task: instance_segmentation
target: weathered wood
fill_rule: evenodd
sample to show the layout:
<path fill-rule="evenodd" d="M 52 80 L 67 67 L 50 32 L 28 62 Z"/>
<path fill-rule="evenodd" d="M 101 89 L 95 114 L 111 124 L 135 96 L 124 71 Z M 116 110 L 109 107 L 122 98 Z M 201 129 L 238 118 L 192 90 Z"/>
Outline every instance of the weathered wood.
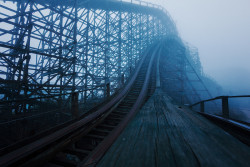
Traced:
<path fill-rule="evenodd" d="M 228 97 L 224 96 L 222 98 L 222 113 L 224 118 L 229 118 L 229 108 L 228 101 Z"/>
<path fill-rule="evenodd" d="M 215 125 L 200 115 L 183 106 L 179 106 L 172 103 L 170 98 L 160 90 L 157 90 L 153 96 L 148 101 L 119 137 L 102 159 L 97 166 L 121 167 L 134 166 L 208 166 L 249 166 L 250 162 L 250 148 Z"/>

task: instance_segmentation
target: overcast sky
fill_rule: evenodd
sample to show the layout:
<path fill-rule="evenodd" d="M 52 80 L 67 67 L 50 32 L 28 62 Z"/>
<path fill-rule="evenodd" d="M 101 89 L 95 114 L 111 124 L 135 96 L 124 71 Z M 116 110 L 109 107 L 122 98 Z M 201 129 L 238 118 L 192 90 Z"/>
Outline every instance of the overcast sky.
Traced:
<path fill-rule="evenodd" d="M 250 94 L 250 0 L 155 0 L 157 1 L 150 0 L 154 3 L 159 2 L 167 9 L 177 25 L 180 34 L 183 40 L 198 48 L 202 65 L 205 73 L 212 77 L 222 86 L 226 89 L 230 89 L 232 94 Z"/>

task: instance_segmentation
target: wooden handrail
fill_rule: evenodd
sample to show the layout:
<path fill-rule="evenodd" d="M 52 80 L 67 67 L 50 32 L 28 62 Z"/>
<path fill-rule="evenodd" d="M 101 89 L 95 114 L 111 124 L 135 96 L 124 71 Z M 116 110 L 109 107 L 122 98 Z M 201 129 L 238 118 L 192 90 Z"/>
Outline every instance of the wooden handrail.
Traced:
<path fill-rule="evenodd" d="M 222 97 L 233 98 L 239 98 L 250 97 L 250 95 L 239 95 L 235 96 L 218 96 L 214 98 L 209 99 L 200 101 L 189 106 L 192 107 L 201 103 L 202 102 L 206 102 L 216 100 L 224 98 Z"/>
<path fill-rule="evenodd" d="M 216 100 L 221 99 L 222 103 L 222 116 L 225 118 L 229 118 L 229 108 L 228 99 L 231 98 L 243 98 L 250 97 L 250 95 L 239 95 L 235 96 L 220 96 L 213 98 L 201 101 L 193 104 L 188 107 L 192 108 L 192 107 L 197 105 L 200 104 L 200 112 L 204 113 L 205 111 L 205 102 L 213 101 Z"/>

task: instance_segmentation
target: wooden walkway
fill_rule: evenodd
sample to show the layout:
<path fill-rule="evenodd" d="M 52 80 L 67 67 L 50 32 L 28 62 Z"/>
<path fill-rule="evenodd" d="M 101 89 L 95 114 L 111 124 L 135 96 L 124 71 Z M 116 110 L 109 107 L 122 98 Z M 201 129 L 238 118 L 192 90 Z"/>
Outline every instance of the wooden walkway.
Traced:
<path fill-rule="evenodd" d="M 156 166 L 163 167 L 181 166 L 190 167 L 200 166 L 223 167 L 246 167 L 250 166 L 250 148 L 227 133 L 198 114 L 184 107 L 180 107 L 171 103 L 171 99 L 159 89 L 158 89 L 129 124 L 101 160 L 97 166 L 102 167 L 152 167 Z"/>

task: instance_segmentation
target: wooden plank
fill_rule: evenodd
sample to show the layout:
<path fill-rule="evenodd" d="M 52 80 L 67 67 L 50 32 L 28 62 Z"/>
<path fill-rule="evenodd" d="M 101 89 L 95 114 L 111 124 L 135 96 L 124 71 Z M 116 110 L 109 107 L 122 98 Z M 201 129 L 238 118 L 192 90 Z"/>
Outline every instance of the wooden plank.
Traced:
<path fill-rule="evenodd" d="M 158 110 L 158 112 L 162 112 L 164 114 L 165 118 L 165 128 L 163 128 L 169 139 L 170 145 L 171 148 L 174 155 L 174 159 L 177 166 L 198 166 L 198 162 L 192 150 L 185 140 L 182 133 L 182 129 L 186 126 L 181 125 L 179 117 L 176 117 L 176 113 L 175 108 L 167 103 L 166 102 L 167 99 L 162 95 L 164 95 L 162 92 L 158 91 L 154 98 L 155 100 L 155 106 Z"/>
<path fill-rule="evenodd" d="M 183 106 L 179 106 L 172 103 L 170 98 L 160 90 L 157 90 L 140 111 L 130 123 L 98 164 L 97 166 L 121 167 L 134 166 L 148 166 L 152 167 L 157 166 L 250 166 L 250 148 L 200 115 Z"/>

